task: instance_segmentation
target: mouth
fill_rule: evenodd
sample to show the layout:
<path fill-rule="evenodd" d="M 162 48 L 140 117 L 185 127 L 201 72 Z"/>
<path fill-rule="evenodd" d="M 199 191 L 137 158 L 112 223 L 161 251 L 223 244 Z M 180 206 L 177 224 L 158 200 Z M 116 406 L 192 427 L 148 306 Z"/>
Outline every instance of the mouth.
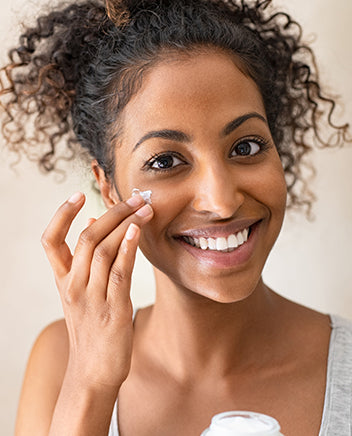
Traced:
<path fill-rule="evenodd" d="M 244 220 L 241 224 L 239 223 L 216 227 L 206 228 L 194 230 L 188 230 L 179 234 L 175 238 L 185 250 L 201 263 L 220 270 L 236 268 L 243 268 L 252 257 L 258 244 L 259 235 L 261 234 L 260 228 L 263 220 Z"/>
<path fill-rule="evenodd" d="M 211 237 L 207 238 L 202 237 L 198 238 L 194 238 L 190 236 L 182 236 L 183 241 L 192 246 L 198 248 L 202 250 L 208 250 L 224 252 L 231 252 L 243 244 L 247 241 L 251 231 L 251 228 L 247 228 L 242 231 L 227 236 L 212 238 Z"/>
<path fill-rule="evenodd" d="M 211 251 L 225 253 L 233 252 L 234 251 L 247 242 L 251 234 L 258 222 L 254 224 L 244 228 L 236 233 L 225 234 L 220 236 L 209 237 L 201 236 L 200 237 L 188 235 L 181 235 L 176 238 L 195 248 L 205 251 Z"/>

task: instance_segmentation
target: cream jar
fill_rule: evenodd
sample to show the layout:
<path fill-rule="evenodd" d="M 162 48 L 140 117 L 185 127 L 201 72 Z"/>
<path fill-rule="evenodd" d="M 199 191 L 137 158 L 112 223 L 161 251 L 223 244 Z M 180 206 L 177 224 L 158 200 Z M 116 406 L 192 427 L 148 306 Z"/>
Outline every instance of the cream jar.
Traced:
<path fill-rule="evenodd" d="M 212 419 L 211 424 L 200 436 L 284 436 L 280 432 L 280 426 L 277 420 L 267 415 L 257 413 L 244 411 L 230 411 L 215 415 Z"/>

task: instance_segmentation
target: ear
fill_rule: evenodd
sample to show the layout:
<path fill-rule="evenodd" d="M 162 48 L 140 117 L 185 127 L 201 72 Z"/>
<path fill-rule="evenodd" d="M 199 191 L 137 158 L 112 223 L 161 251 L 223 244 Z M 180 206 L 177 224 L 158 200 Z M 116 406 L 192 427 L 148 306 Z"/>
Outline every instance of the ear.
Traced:
<path fill-rule="evenodd" d="M 119 197 L 113 184 L 108 178 L 107 180 L 104 170 L 101 168 L 96 160 L 91 161 L 91 167 L 96 180 L 100 190 L 104 203 L 107 208 L 111 208 L 120 201 Z"/>

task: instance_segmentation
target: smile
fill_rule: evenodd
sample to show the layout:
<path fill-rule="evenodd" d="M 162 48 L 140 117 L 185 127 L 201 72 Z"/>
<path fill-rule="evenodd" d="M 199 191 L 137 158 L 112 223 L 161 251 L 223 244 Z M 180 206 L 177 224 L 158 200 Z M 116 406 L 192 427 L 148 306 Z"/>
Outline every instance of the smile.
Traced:
<path fill-rule="evenodd" d="M 198 248 L 202 250 L 208 250 L 224 252 L 231 252 L 243 244 L 247 241 L 250 234 L 250 227 L 242 230 L 234 234 L 230 234 L 226 236 L 216 237 L 212 238 L 211 236 L 207 238 L 203 237 L 198 238 L 190 236 L 182 236 L 181 238 L 188 244 L 194 247 Z"/>
<path fill-rule="evenodd" d="M 205 227 L 191 230 L 187 230 L 181 233 L 175 238 L 185 250 L 200 262 L 216 269 L 239 268 L 243 267 L 252 257 L 258 242 L 259 236 L 261 233 L 262 219 L 252 219 L 225 225 L 226 226 Z"/>

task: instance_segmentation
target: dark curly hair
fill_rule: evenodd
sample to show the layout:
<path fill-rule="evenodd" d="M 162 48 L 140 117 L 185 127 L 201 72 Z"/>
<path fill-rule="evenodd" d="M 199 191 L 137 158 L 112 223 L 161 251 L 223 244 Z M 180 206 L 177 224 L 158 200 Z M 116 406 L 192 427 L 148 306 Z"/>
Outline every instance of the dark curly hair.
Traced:
<path fill-rule="evenodd" d="M 34 27 L 28 28 L 20 37 L 19 46 L 9 51 L 10 63 L 0 70 L 0 104 L 4 112 L 2 132 L 11 150 L 38 161 L 42 170 L 48 172 L 59 169 L 58 161 L 62 159 L 71 159 L 84 148 L 90 159 L 96 159 L 108 178 L 112 177 L 114 169 L 113 145 L 118 142 L 121 129 L 119 122 L 122 111 L 134 93 L 138 91 L 146 71 L 173 51 L 184 53 L 200 48 L 215 47 L 234 53 L 240 58 L 246 72 L 256 83 L 261 91 L 271 132 L 284 167 L 288 190 L 288 206 L 310 206 L 314 197 L 308 189 L 304 173 L 304 156 L 316 145 L 324 147 L 342 145 L 346 140 L 348 125 L 337 126 L 331 121 L 336 102 L 322 94 L 313 53 L 302 41 L 301 27 L 286 13 L 273 11 L 269 0 L 131 0 L 119 1 L 87 0 L 67 4 L 39 17 Z M 321 121 L 330 129 L 322 137 Z"/>

